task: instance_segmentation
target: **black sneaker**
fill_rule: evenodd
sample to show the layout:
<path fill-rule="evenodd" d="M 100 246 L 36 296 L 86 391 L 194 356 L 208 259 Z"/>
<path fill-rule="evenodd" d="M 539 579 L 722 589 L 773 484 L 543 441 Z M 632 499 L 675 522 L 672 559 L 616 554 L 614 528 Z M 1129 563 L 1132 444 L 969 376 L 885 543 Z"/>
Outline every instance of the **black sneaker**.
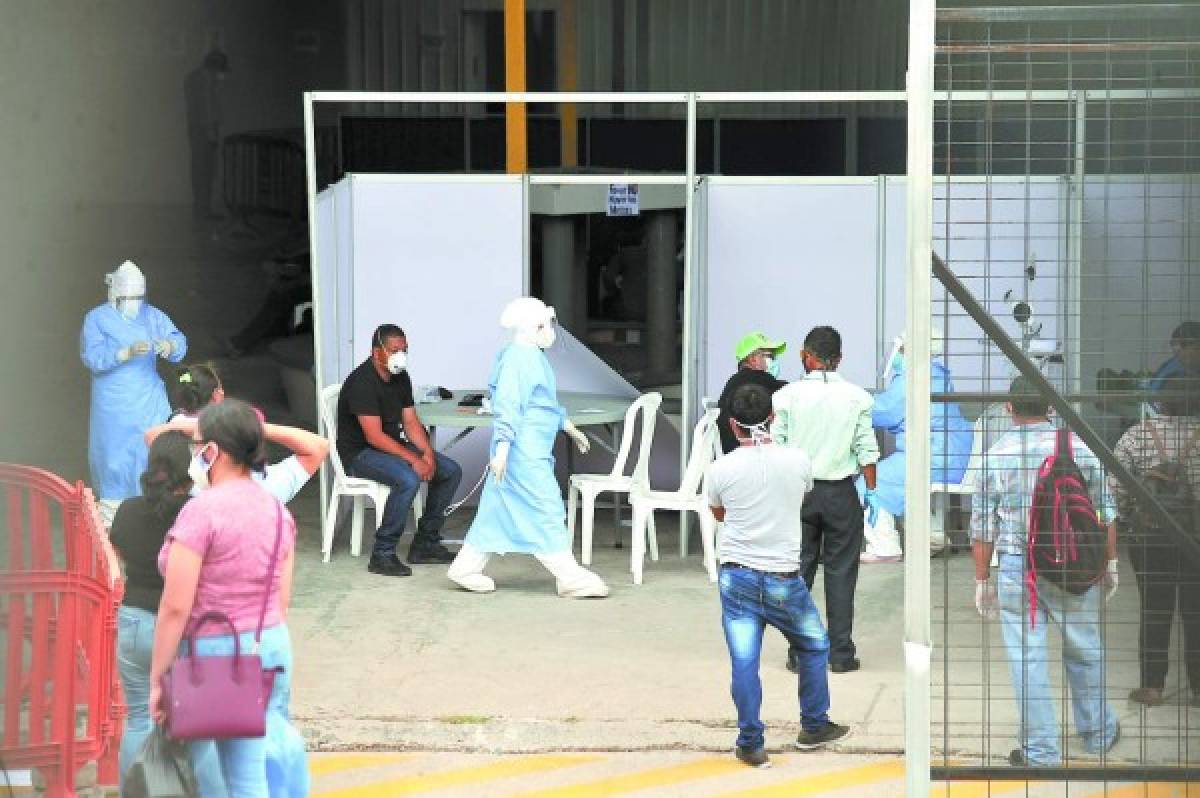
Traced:
<path fill-rule="evenodd" d="M 837 674 L 852 672 L 860 670 L 861 664 L 856 657 L 851 659 L 839 662 L 830 662 L 829 667 L 830 671 Z"/>
<path fill-rule="evenodd" d="M 430 543 L 423 543 L 414 542 L 410 547 L 408 556 L 410 564 L 448 564 L 454 561 L 456 555 L 447 549 L 438 541 Z"/>
<path fill-rule="evenodd" d="M 412 575 L 412 570 L 408 566 L 393 555 L 389 557 L 380 557 L 372 555 L 368 565 L 368 570 L 370 573 L 387 576 L 394 576 L 403 577 Z"/>
<path fill-rule="evenodd" d="M 1028 762 L 1021 748 L 1016 748 L 1011 750 L 1007 758 L 1008 764 L 1015 767 L 1024 767 L 1028 766 Z"/>
<path fill-rule="evenodd" d="M 817 749 L 829 743 L 843 740 L 849 736 L 851 732 L 850 727 L 834 723 L 830 721 L 820 730 L 816 732 L 809 732 L 802 730 L 795 741 L 795 747 L 800 750 L 808 751 Z"/>
<path fill-rule="evenodd" d="M 751 749 L 735 746 L 735 755 L 738 760 L 748 765 L 761 768 L 770 767 L 770 763 L 769 758 L 764 748 Z"/>

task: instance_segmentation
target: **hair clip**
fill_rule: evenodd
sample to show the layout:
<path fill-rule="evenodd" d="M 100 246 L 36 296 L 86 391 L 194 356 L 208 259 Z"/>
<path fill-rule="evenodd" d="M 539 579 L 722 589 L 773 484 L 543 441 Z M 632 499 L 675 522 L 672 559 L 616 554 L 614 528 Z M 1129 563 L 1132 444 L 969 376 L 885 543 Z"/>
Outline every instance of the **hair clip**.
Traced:
<path fill-rule="evenodd" d="M 183 383 L 192 383 L 192 377 L 190 373 L 185 371 L 178 378 L 178 382 Z"/>

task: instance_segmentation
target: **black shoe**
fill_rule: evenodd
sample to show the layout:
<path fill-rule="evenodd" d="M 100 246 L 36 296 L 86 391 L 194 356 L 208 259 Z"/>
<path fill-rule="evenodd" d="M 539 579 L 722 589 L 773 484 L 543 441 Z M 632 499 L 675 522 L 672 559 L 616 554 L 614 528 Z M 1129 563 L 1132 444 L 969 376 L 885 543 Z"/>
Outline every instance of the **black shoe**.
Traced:
<path fill-rule="evenodd" d="M 454 561 L 455 555 L 443 546 L 440 542 L 435 541 L 430 543 L 414 542 L 410 547 L 408 556 L 410 564 L 448 564 Z"/>
<path fill-rule="evenodd" d="M 372 555 L 368 565 L 368 570 L 370 573 L 387 576 L 396 576 L 403 577 L 412 575 L 412 570 L 408 566 L 393 555 L 389 557 L 380 557 Z"/>
<path fill-rule="evenodd" d="M 1007 758 L 1008 764 L 1015 767 L 1024 767 L 1028 766 L 1028 762 L 1021 748 L 1016 748 L 1011 750 Z"/>
<path fill-rule="evenodd" d="M 858 658 L 852 658 L 847 660 L 839 662 L 830 662 L 829 667 L 830 671 L 837 674 L 852 672 L 860 670 L 861 664 Z"/>
<path fill-rule="evenodd" d="M 748 765 L 761 768 L 770 766 L 769 758 L 764 748 L 751 749 L 735 746 L 735 755 L 738 760 Z"/>
<path fill-rule="evenodd" d="M 820 730 L 816 732 L 801 731 L 795 742 L 795 747 L 800 750 L 814 750 L 832 742 L 843 740 L 849 736 L 851 732 L 850 727 L 834 723 L 830 721 Z"/>

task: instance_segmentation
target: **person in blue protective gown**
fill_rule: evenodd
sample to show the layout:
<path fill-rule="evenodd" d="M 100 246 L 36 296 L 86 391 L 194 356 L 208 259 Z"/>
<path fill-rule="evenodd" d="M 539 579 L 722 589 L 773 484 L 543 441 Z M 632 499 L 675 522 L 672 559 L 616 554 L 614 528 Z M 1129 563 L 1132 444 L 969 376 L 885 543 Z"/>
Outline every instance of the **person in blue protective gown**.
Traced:
<path fill-rule="evenodd" d="M 187 352 L 186 339 L 166 314 L 145 302 L 146 280 L 135 264 L 127 260 L 106 277 L 108 301 L 85 315 L 80 338 L 80 358 L 92 375 L 91 404 L 89 424 L 89 464 L 92 484 L 103 518 L 110 521 L 122 499 L 139 494 L 138 478 L 146 467 L 148 451 L 142 435 L 149 427 L 166 421 L 170 413 L 165 387 L 156 370 L 156 359 L 160 357 L 178 363 Z"/>
<path fill-rule="evenodd" d="M 535 298 L 523 297 L 510 302 L 501 315 L 500 325 L 513 331 L 513 341 L 498 353 L 489 383 L 493 421 L 489 469 L 477 513 L 458 555 L 448 570 L 448 577 L 462 588 L 475 592 L 492 592 L 496 583 L 482 572 L 493 554 L 531 553 L 555 577 L 558 595 L 572 598 L 606 597 L 610 590 L 599 576 L 577 564 L 572 552 L 561 491 L 555 476 L 553 448 L 559 431 L 566 432 L 582 454 L 589 449 L 588 439 L 567 419 L 565 410 L 557 401 L 555 376 L 544 351 L 555 341 L 554 310 Z"/>
<path fill-rule="evenodd" d="M 906 407 L 906 372 L 902 338 L 897 338 L 891 364 L 892 377 L 886 389 L 876 396 L 872 416 L 873 427 L 892 433 L 895 439 L 895 451 L 878 462 L 876 470 L 876 493 L 882 509 L 874 525 L 868 524 L 865 530 L 866 548 L 861 558 L 863 562 L 886 562 L 899 560 L 902 553 L 894 519 L 905 515 L 905 481 L 907 438 Z M 973 429 L 956 403 L 934 402 L 931 406 L 931 482 L 936 483 L 959 484 L 965 475 L 973 440 Z M 931 363 L 931 393 L 949 393 L 954 390 L 951 375 L 942 358 L 942 337 L 935 332 L 932 343 L 934 359 Z"/>

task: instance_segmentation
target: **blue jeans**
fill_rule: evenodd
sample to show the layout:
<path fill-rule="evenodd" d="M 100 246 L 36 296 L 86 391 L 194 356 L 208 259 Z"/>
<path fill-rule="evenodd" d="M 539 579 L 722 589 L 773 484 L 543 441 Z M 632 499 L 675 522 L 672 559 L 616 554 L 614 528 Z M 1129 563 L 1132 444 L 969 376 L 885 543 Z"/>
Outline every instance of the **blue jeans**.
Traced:
<path fill-rule="evenodd" d="M 731 693 L 738 713 L 738 746 L 750 749 L 763 748 L 765 727 L 760 718 L 762 694 L 759 666 L 764 629 L 769 625 L 779 630 L 788 641 L 799 668 L 798 689 L 802 727 L 809 732 L 820 731 L 829 721 L 828 712 L 830 701 L 827 678 L 829 640 L 817 609 L 802 577 L 786 578 L 745 569 L 722 566 L 719 579 L 723 625 L 732 665 Z"/>
<path fill-rule="evenodd" d="M 999 558 L 997 590 L 1002 628 L 1020 719 L 1018 738 L 1028 763 L 1035 765 L 1059 765 L 1062 759 L 1053 693 L 1048 678 L 1047 647 L 1048 622 L 1052 620 L 1062 633 L 1062 650 L 1076 730 L 1089 753 L 1098 754 L 1110 748 L 1117 730 L 1117 718 L 1104 696 L 1105 651 L 1099 628 L 1102 598 L 1100 585 L 1094 586 L 1082 595 L 1071 594 L 1044 580 L 1038 580 L 1036 622 L 1031 620 L 1028 595 L 1024 583 L 1024 556 L 1002 554 Z"/>
<path fill-rule="evenodd" d="M 209 741 L 194 741 L 189 744 L 189 751 L 194 767 L 199 768 L 206 749 L 214 746 L 221 773 L 230 798 L 268 798 L 267 767 L 266 761 L 268 742 L 266 737 L 256 738 L 238 738 Z M 259 653 L 264 668 L 278 667 L 283 669 L 276 676 L 268 710 L 278 712 L 287 718 L 293 664 L 290 638 L 286 625 L 280 624 L 263 631 Z M 231 634 L 196 638 L 197 655 L 206 656 L 231 656 L 234 652 L 234 643 Z M 240 647 L 243 652 L 251 652 L 254 644 L 254 631 L 239 634 Z M 210 792 L 201 784 L 200 798 L 220 798 L 226 792 Z M 180 647 L 180 655 L 187 652 L 188 646 L 185 640 Z"/>
<path fill-rule="evenodd" d="M 394 555 L 413 501 L 422 482 L 411 466 L 401 457 L 368 447 L 358 454 L 349 465 L 350 474 L 371 479 L 392 487 L 384 509 L 382 521 L 376 533 L 372 557 L 388 558 Z M 423 542 L 438 542 L 445 518 L 445 511 L 451 502 L 461 479 L 461 470 L 458 464 L 447 456 L 435 452 L 436 470 L 428 485 L 428 493 L 423 517 L 419 519 L 415 540 Z"/>
<path fill-rule="evenodd" d="M 156 615 L 144 609 L 122 605 L 118 611 L 118 670 L 127 709 L 127 714 L 119 751 L 119 767 L 122 786 L 126 774 L 153 728 L 153 722 L 149 711 L 150 673 Z M 215 745 L 197 746 L 192 755 L 196 776 L 204 796 L 226 796 Z"/>

